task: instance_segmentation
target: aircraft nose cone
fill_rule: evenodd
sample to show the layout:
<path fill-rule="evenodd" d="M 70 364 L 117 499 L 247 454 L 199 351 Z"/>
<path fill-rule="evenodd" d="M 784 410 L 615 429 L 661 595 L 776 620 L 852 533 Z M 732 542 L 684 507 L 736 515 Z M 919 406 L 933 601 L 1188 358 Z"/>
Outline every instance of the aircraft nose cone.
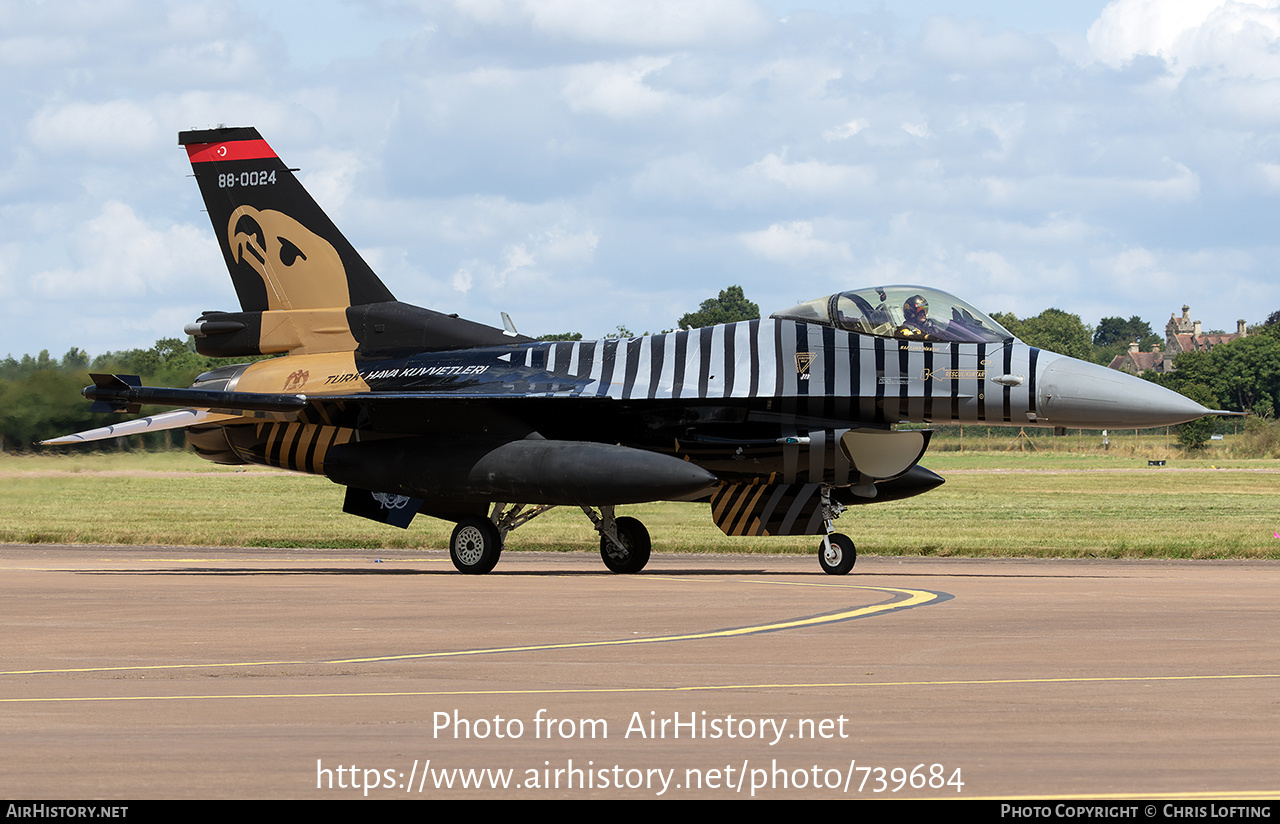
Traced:
<path fill-rule="evenodd" d="M 1062 356 L 1048 364 L 1040 376 L 1038 397 L 1039 409 L 1043 417 L 1058 426 L 1099 429 L 1110 428 L 1144 428 L 1171 425 L 1186 422 L 1210 414 L 1210 410 L 1178 393 L 1137 377 L 1098 365 Z"/>

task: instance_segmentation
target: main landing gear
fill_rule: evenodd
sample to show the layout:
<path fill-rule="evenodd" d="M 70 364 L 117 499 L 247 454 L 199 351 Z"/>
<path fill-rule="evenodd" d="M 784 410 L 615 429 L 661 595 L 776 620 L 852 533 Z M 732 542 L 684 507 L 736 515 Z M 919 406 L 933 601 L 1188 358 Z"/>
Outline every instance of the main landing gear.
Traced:
<path fill-rule="evenodd" d="M 466 574 L 485 574 L 491 571 L 497 563 L 501 552 L 503 541 L 498 529 L 490 520 L 476 516 L 470 516 L 459 521 L 453 531 L 450 543 L 450 557 L 457 570 Z"/>
<path fill-rule="evenodd" d="M 601 515 L 596 515 L 589 507 L 583 507 L 584 511 L 593 522 L 601 536 L 600 541 L 601 557 L 607 568 L 616 573 L 625 574 L 640 572 L 648 562 L 651 552 L 651 541 L 647 530 L 640 521 L 629 517 L 613 518 L 613 506 L 601 507 Z"/>
<path fill-rule="evenodd" d="M 554 507 L 550 505 L 530 506 L 495 503 L 489 517 L 469 516 L 459 520 L 450 540 L 450 557 L 455 567 L 464 574 L 487 574 L 497 564 L 508 533 Z M 614 506 L 603 506 L 596 509 L 582 505 L 583 510 L 599 533 L 601 556 L 607 568 L 616 573 L 635 573 L 642 570 L 650 559 L 651 541 L 648 533 L 641 521 L 628 517 L 614 518 Z"/>
<path fill-rule="evenodd" d="M 554 507 L 550 505 L 531 506 L 515 504 L 495 503 L 488 517 L 468 516 L 459 521 L 453 532 L 450 544 L 450 556 L 455 567 L 464 574 L 487 574 L 496 566 L 508 533 Z M 599 534 L 601 559 L 610 571 L 621 574 L 638 573 L 647 565 L 651 552 L 651 541 L 648 531 L 639 520 L 629 517 L 615 517 L 613 506 L 590 507 L 581 506 Z M 819 563 L 825 574 L 847 575 L 856 564 L 857 554 L 853 540 L 833 530 L 833 522 L 847 508 L 831 498 L 830 487 L 824 487 L 820 493 L 825 534 L 818 548 Z"/>

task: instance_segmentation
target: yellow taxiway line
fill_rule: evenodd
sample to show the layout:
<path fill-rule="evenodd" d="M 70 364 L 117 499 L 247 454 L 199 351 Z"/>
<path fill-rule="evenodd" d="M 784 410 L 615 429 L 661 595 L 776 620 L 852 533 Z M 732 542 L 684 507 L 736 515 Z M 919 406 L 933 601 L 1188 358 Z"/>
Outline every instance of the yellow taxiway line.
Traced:
<path fill-rule="evenodd" d="M 950 599 L 950 595 L 938 592 L 878 586 L 832 585 L 827 586 L 887 593 L 892 597 L 882 603 L 842 610 L 827 614 L 718 630 L 637 638 L 524 645 L 321 660 L 290 660 L 171 664 L 0 671 L 0 676 L 69 673 L 139 671 L 293 665 L 334 665 L 443 658 L 480 655 L 661 643 L 735 637 L 829 624 L 889 613 Z M 748 582 L 795 586 L 804 584 L 785 582 Z"/>

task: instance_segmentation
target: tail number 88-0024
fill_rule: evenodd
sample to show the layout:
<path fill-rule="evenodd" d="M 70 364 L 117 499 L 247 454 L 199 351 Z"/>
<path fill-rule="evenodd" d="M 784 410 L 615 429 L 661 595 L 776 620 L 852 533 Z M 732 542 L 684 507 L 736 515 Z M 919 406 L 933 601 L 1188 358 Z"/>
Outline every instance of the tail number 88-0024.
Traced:
<path fill-rule="evenodd" d="M 276 170 L 254 170 L 252 171 L 243 171 L 239 173 L 222 173 L 218 175 L 219 188 L 230 188 L 238 186 L 253 186 L 270 185 L 276 183 Z"/>

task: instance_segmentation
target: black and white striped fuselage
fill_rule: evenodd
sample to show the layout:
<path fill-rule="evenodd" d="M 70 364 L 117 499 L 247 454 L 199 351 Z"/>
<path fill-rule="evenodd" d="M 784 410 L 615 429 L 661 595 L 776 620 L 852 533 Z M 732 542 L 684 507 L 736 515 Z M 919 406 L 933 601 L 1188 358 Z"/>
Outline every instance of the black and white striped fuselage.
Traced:
<path fill-rule="evenodd" d="M 1006 343 L 948 343 L 875 337 L 790 320 L 764 319 L 635 338 L 576 342 L 544 342 L 360 360 L 359 373 L 375 395 L 392 398 L 546 399 L 541 415 L 555 414 L 557 398 L 566 400 L 562 414 L 573 419 L 585 413 L 608 419 L 619 413 L 643 416 L 648 409 L 666 410 L 668 416 L 647 424 L 648 448 L 658 448 L 702 464 L 721 476 L 766 477 L 784 482 L 856 483 L 857 477 L 838 445 L 842 432 L 859 427 L 888 428 L 892 424 L 943 422 L 1031 425 L 1036 424 L 1036 372 L 1041 352 L 1014 339 Z M 697 432 L 681 439 L 680 413 L 698 418 Z M 617 440 L 627 442 L 626 428 L 617 430 Z"/>

